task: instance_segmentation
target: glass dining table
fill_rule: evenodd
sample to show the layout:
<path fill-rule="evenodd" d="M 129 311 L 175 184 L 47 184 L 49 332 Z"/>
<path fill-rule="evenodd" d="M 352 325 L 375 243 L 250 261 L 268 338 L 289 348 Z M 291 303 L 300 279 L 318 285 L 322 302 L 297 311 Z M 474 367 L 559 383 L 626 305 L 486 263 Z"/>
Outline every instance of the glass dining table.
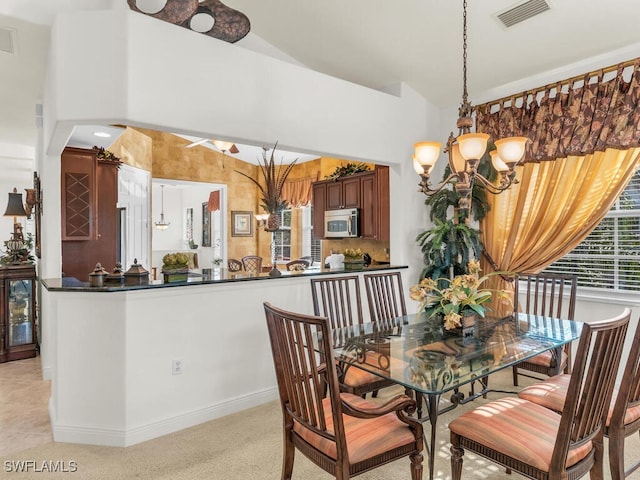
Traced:
<path fill-rule="evenodd" d="M 434 453 L 438 415 L 477 398 L 492 390 L 489 385 L 489 375 L 512 366 L 519 362 L 548 350 L 554 355 L 560 354 L 563 345 L 578 339 L 581 332 L 581 322 L 523 314 L 497 318 L 478 319 L 474 324 L 463 331 L 451 332 L 445 330 L 433 320 L 428 319 L 421 313 L 398 318 L 385 324 L 369 323 L 336 329 L 331 332 L 335 359 L 350 365 L 346 368 L 358 367 L 383 377 L 414 392 L 419 405 L 417 415 L 424 421 L 429 421 L 431 428 L 430 436 L 425 434 L 425 445 L 428 455 L 429 479 L 433 479 Z M 441 396 L 451 393 L 449 402 L 441 402 Z M 422 415 L 422 403 L 426 407 L 426 415 Z M 466 393 L 461 392 L 463 386 L 469 388 Z"/>

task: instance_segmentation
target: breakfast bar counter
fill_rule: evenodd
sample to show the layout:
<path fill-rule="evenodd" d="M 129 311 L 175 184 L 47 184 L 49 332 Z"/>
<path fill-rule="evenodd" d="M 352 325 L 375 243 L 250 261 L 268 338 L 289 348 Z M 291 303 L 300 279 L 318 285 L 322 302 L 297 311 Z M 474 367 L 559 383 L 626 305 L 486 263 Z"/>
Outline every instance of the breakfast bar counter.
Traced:
<path fill-rule="evenodd" d="M 67 278 L 41 280 L 41 310 L 46 313 L 41 319 L 41 358 L 44 378 L 51 378 L 50 418 L 55 441 L 126 447 L 277 399 L 277 388 L 263 306 L 264 302 L 299 313 L 313 314 L 310 279 L 317 275 L 355 275 L 361 277 L 368 272 L 384 270 L 403 272 L 406 295 L 411 279 L 406 266 L 377 265 L 357 271 L 320 269 L 301 272 L 284 272 L 278 277 L 269 277 L 268 273 L 252 275 L 228 272 L 224 269 L 202 270 L 187 282 L 166 284 L 153 280 L 149 285 L 90 287 L 89 283 Z M 368 302 L 363 298 L 363 314 L 368 315 Z"/>

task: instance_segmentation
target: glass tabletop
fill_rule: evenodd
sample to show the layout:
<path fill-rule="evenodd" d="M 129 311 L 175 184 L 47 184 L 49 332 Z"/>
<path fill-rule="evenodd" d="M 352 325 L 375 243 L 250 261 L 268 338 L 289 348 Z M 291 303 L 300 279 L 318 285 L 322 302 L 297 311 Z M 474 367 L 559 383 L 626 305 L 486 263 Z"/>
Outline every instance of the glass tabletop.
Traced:
<path fill-rule="evenodd" d="M 332 330 L 334 353 L 336 359 L 379 375 L 411 389 L 427 394 L 441 394 L 548 350 L 556 354 L 560 347 L 579 338 L 581 330 L 581 322 L 524 314 L 502 318 L 478 319 L 473 326 L 465 329 L 464 333 L 447 331 L 421 313 L 399 318 L 385 325 L 371 323 Z"/>

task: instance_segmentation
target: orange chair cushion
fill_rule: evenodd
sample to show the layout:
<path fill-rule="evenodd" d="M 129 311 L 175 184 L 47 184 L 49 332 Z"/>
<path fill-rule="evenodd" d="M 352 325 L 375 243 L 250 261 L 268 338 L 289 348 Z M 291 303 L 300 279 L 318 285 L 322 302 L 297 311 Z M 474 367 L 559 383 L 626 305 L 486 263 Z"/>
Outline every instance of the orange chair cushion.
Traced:
<path fill-rule="evenodd" d="M 390 376 L 389 367 L 389 358 L 372 351 L 368 351 L 366 355 L 364 363 L 380 373 L 380 376 L 357 367 L 344 364 L 343 367 L 346 371 L 343 380 L 344 384 L 351 387 L 357 387 L 381 381 L 381 376 Z"/>
<path fill-rule="evenodd" d="M 351 464 L 360 462 L 394 449 L 416 442 L 415 437 L 409 426 L 401 421 L 394 412 L 377 418 L 365 419 L 342 415 L 345 429 L 347 450 Z M 296 421 L 294 425 L 294 430 L 300 437 L 332 459 L 337 459 L 337 450 L 335 442 L 316 433 L 304 427 Z M 347 402 L 359 408 L 374 407 L 378 404 L 354 395 L 346 393 L 341 393 L 341 398 Z M 334 435 L 332 412 L 329 398 L 325 398 L 323 402 L 328 433 Z"/>
<path fill-rule="evenodd" d="M 522 398 L 558 412 L 562 411 L 569 383 L 571 378 L 569 374 L 561 374 L 524 388 L 518 393 L 518 397 Z M 640 418 L 640 404 L 626 409 L 624 420 L 624 424 L 627 425 Z M 609 426 L 618 391 L 614 390 L 608 413 L 606 425 Z"/>
<path fill-rule="evenodd" d="M 524 361 L 525 362 L 550 368 L 555 358 L 552 351 L 548 350 Z M 564 366 L 568 359 L 567 355 L 563 350 L 562 352 L 560 366 Z"/>
<path fill-rule="evenodd" d="M 551 410 L 531 402 L 518 398 L 505 398 L 484 405 L 462 415 L 449 424 L 450 431 L 545 472 L 549 472 L 553 452 L 561 417 Z M 575 464 L 586 457 L 593 447 L 591 441 L 580 446 L 570 449 L 566 463 L 567 468 Z"/>

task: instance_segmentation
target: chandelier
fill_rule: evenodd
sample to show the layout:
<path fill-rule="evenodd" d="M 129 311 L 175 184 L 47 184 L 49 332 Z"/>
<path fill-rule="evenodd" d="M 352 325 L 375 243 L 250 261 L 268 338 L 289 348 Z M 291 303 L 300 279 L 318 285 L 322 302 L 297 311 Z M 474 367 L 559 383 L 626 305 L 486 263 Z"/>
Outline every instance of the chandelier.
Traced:
<path fill-rule="evenodd" d="M 166 222 L 164 216 L 164 189 L 165 185 L 161 185 L 161 209 L 160 218 L 158 222 L 155 222 L 155 225 L 158 230 L 166 230 L 170 226 L 170 222 Z"/>
<path fill-rule="evenodd" d="M 414 146 L 413 167 L 421 178 L 419 191 L 428 196 L 432 196 L 442 190 L 447 184 L 452 184 L 459 195 L 458 208 L 462 210 L 469 210 L 471 206 L 471 194 L 475 181 L 480 182 L 491 194 L 497 194 L 509 188 L 512 184 L 517 183 L 515 171 L 515 167 L 524 155 L 527 137 L 512 137 L 495 140 L 496 150 L 490 152 L 492 164 L 500 177 L 497 183 L 492 182 L 478 172 L 478 163 L 486 152 L 489 135 L 484 133 L 471 133 L 469 129 L 473 126 L 472 107 L 468 100 L 467 85 L 467 1 L 463 0 L 463 94 L 457 122 L 458 136 L 454 137 L 452 132 L 448 138 L 444 152 L 448 154 L 448 161 L 451 172 L 440 184 L 434 187 L 430 183 L 430 174 L 440 154 L 442 143 L 433 141 L 418 142 Z"/>

